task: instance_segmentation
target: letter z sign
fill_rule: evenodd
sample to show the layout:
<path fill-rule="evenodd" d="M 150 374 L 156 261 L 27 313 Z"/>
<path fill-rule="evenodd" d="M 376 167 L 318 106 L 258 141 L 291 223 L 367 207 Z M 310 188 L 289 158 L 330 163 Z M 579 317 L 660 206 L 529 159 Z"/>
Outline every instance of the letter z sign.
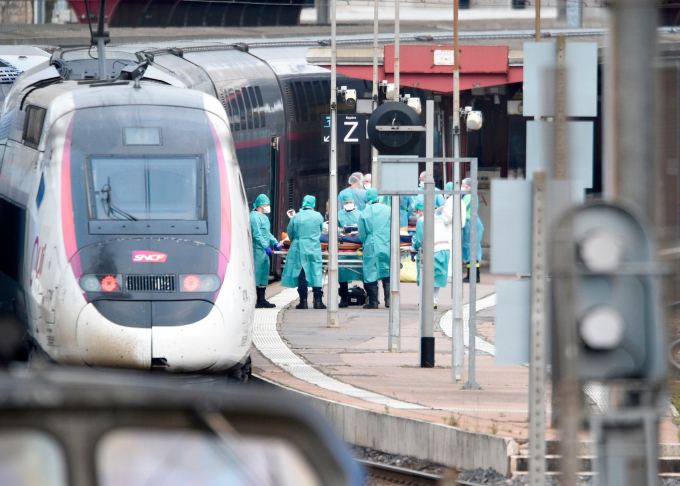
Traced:
<path fill-rule="evenodd" d="M 338 143 L 343 144 L 360 144 L 367 141 L 366 132 L 366 115 L 337 115 L 337 120 L 338 124 L 337 129 Z M 330 133 L 331 119 L 330 115 L 325 115 L 322 130 L 323 139 L 324 143 L 330 143 Z"/>

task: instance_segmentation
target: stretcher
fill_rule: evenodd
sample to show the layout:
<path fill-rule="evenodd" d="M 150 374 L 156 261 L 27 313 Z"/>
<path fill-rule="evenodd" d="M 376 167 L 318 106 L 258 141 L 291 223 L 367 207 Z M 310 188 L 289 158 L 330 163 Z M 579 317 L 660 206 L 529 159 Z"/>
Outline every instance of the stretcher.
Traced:
<path fill-rule="evenodd" d="M 338 267 L 351 270 L 359 275 L 362 275 L 363 263 L 363 253 L 361 245 L 353 243 L 343 243 L 339 245 L 338 258 Z M 322 270 L 325 275 L 328 272 L 329 258 L 329 253 L 327 249 L 328 243 L 321 243 L 322 251 L 321 250 L 322 260 Z M 411 254 L 411 244 L 402 242 L 400 251 L 402 259 L 407 254 Z M 288 253 L 288 248 L 280 250 L 274 251 L 273 254 L 283 256 L 284 260 Z"/>

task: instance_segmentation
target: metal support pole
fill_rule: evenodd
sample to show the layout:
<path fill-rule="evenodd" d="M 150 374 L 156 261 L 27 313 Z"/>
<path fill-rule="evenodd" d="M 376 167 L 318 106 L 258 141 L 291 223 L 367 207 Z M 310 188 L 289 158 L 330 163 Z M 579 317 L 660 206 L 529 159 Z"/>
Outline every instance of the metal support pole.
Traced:
<path fill-rule="evenodd" d="M 388 350 L 392 352 L 400 352 L 401 348 L 400 333 L 400 236 L 399 228 L 400 202 L 399 196 L 391 196 L 391 237 L 390 280 L 390 301 Z M 395 0 L 395 48 L 394 71 L 394 101 L 399 101 L 399 0 Z M 377 20 L 374 26 L 374 79 L 377 79 Z M 377 86 L 375 89 L 374 106 L 377 106 Z M 377 19 L 377 0 L 376 0 L 375 17 Z M 373 182 L 377 187 L 377 179 Z"/>
<path fill-rule="evenodd" d="M 535 0 L 535 42 L 539 42 L 540 40 L 541 18 L 540 7 L 541 9 L 540 1 L 541 0 Z"/>
<path fill-rule="evenodd" d="M 378 39 L 378 0 L 374 0 L 374 10 L 373 55 L 373 76 L 372 99 L 372 111 L 375 111 L 378 107 L 378 103 L 379 99 L 378 94 L 378 52 L 379 48 Z M 377 165 L 378 150 L 372 146 L 371 149 L 371 164 L 372 186 L 376 188 L 378 187 L 378 170 Z"/>
<path fill-rule="evenodd" d="M 529 486 L 544 486 L 546 465 L 545 458 L 545 435 L 546 405 L 545 401 L 546 385 L 546 358 L 547 344 L 546 340 L 547 280 L 546 172 L 541 169 L 535 171 L 533 177 L 533 208 L 532 241 L 530 350 L 529 387 L 529 454 Z"/>
<path fill-rule="evenodd" d="M 400 56 L 400 14 L 399 10 L 400 4 L 400 0 L 395 0 L 395 40 L 394 63 L 394 101 L 399 101 L 399 92 Z"/>
<path fill-rule="evenodd" d="M 656 72 L 654 67 L 658 4 L 651 0 L 619 0 L 612 3 L 609 10 L 610 28 L 606 62 L 608 90 L 605 130 L 611 135 L 605 138 L 605 190 L 610 199 L 625 198 L 629 203 L 636 204 L 652 222 L 654 218 L 655 173 L 653 169 L 655 139 L 654 132 L 654 118 Z M 639 123 L 634 119 L 644 112 L 649 122 Z"/>
<path fill-rule="evenodd" d="M 331 98 L 330 102 L 331 114 L 330 153 L 329 222 L 329 271 L 327 305 L 327 328 L 339 328 L 338 313 L 338 204 L 337 199 L 338 195 L 337 176 L 337 94 L 336 65 L 337 61 L 336 38 L 336 0 L 331 0 Z"/>
<path fill-rule="evenodd" d="M 471 164 L 471 197 L 470 204 L 471 208 L 470 221 L 470 270 L 471 268 L 469 283 L 469 341 L 468 380 L 462 389 L 468 389 L 477 390 L 482 388 L 476 382 L 475 374 L 476 370 L 475 366 L 476 350 L 475 342 L 476 338 L 476 265 L 478 256 L 477 253 L 477 215 L 478 211 L 477 204 L 478 175 L 477 158 Z"/>
<path fill-rule="evenodd" d="M 330 16 L 328 0 L 315 0 L 316 17 L 316 21 L 317 25 L 328 25 Z"/>
<path fill-rule="evenodd" d="M 553 174 L 555 179 L 567 179 L 568 175 L 567 159 L 566 106 L 566 40 L 564 34 L 559 34 L 556 40 L 556 69 L 555 78 L 556 82 L 555 91 L 555 120 L 554 167 Z"/>
<path fill-rule="evenodd" d="M 110 41 L 106 26 L 105 20 L 106 15 L 105 4 L 105 0 L 100 0 L 97 27 L 96 33 L 93 36 L 92 41 L 96 40 L 98 56 L 99 78 L 101 80 L 106 80 L 107 78 L 105 45 Z"/>
<path fill-rule="evenodd" d="M 461 197 L 454 194 L 453 199 L 452 224 L 453 231 L 451 252 L 452 268 L 452 311 L 453 315 L 452 324 L 452 383 L 459 383 L 463 381 L 464 367 L 464 334 L 463 311 L 462 270 L 462 239 L 460 222 L 461 206 Z M 455 159 L 460 157 L 460 75 L 458 39 L 458 0 L 454 0 L 454 61 L 453 80 L 454 84 L 453 93 L 453 150 L 452 154 Z M 460 190 L 460 166 L 455 162 L 452 166 L 452 178 L 455 190 Z"/>
<path fill-rule="evenodd" d="M 400 196 L 391 196 L 391 245 L 390 268 L 390 291 L 389 326 L 388 349 L 391 352 L 400 352 L 401 348 L 400 333 L 400 267 L 401 263 L 400 244 Z"/>
<path fill-rule="evenodd" d="M 579 0 L 576 1 L 572 0 L 567 2 L 566 10 L 567 28 L 583 28 L 583 2 Z"/>
<path fill-rule="evenodd" d="M 553 400 L 557 402 L 553 406 L 553 422 L 559 419 L 560 431 L 560 439 L 562 482 L 563 486 L 575 486 L 577 481 L 578 461 L 578 439 L 577 435 L 580 428 L 580 387 L 576 378 L 576 353 L 570 354 L 560 366 L 560 370 L 564 367 L 564 378 L 554 387 Z M 567 165 L 566 136 L 566 44 L 564 35 L 558 35 L 556 43 L 555 130 L 554 159 L 553 175 L 555 179 L 568 179 L 569 170 Z M 566 344 L 576 350 L 576 333 L 574 329 L 563 329 Z"/>
<path fill-rule="evenodd" d="M 105 40 L 102 38 L 98 38 L 97 41 L 98 67 L 99 65 L 99 80 L 106 80 L 107 78 L 106 62 L 105 51 Z"/>
<path fill-rule="evenodd" d="M 433 309 L 434 299 L 434 227 L 435 195 L 425 193 L 424 198 L 424 228 L 423 243 L 421 249 L 421 274 L 420 283 L 421 289 L 420 314 L 421 318 L 420 327 L 420 367 L 433 368 L 435 364 L 434 315 Z M 426 102 L 426 157 L 430 158 L 434 157 L 434 101 L 429 98 Z M 433 162 L 426 162 L 426 170 L 425 191 L 434 191 Z"/>
<path fill-rule="evenodd" d="M 34 24 L 45 24 L 45 10 L 46 6 L 45 4 L 45 0 L 34 0 L 33 4 L 34 12 Z"/>

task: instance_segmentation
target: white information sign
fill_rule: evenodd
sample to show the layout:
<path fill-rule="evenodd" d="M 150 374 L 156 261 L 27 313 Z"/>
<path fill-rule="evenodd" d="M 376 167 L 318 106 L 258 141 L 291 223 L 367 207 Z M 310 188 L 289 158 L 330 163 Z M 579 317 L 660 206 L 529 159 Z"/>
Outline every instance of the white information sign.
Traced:
<path fill-rule="evenodd" d="M 434 65 L 454 65 L 454 50 L 434 50 Z"/>

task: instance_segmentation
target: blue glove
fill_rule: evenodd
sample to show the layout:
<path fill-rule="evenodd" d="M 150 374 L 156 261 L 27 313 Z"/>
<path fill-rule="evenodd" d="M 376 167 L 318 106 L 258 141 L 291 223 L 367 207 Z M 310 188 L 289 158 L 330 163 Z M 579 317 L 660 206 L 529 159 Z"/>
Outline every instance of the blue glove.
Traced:
<path fill-rule="evenodd" d="M 271 256 L 273 253 L 273 249 L 272 251 L 271 247 L 267 247 L 265 251 L 266 251 L 267 255 Z"/>
<path fill-rule="evenodd" d="M 275 246 L 276 251 L 280 251 L 281 249 L 281 245 L 278 243 L 276 243 Z"/>
<path fill-rule="evenodd" d="M 415 262 L 416 258 L 416 254 L 414 253 L 412 253 L 411 256 L 411 261 L 414 262 Z"/>

